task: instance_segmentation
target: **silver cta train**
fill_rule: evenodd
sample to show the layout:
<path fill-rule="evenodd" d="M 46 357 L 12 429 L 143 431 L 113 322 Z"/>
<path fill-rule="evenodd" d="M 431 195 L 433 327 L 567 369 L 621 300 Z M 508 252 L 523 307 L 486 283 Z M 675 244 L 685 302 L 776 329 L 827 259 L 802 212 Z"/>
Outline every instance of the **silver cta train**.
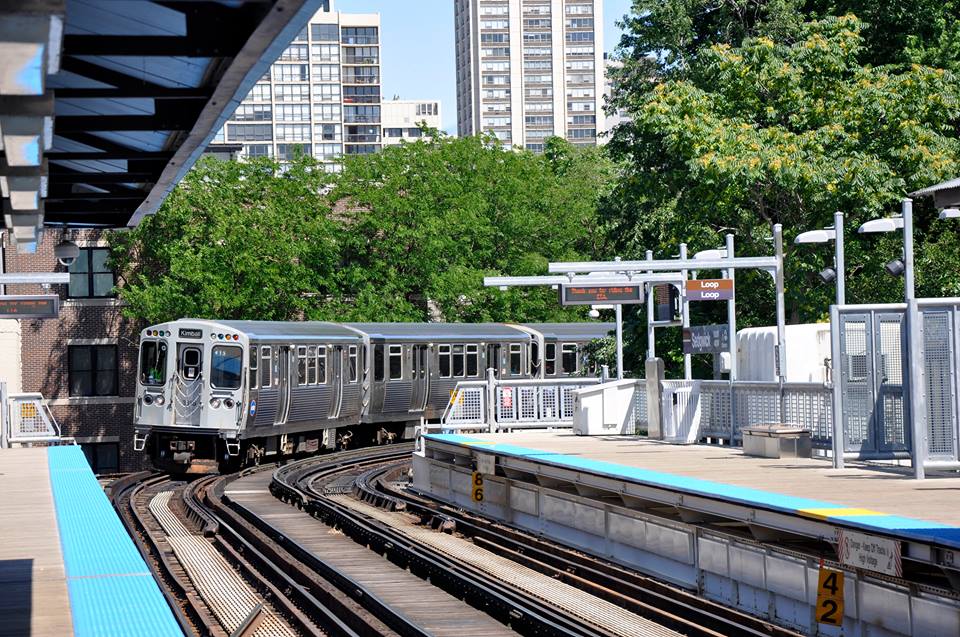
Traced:
<path fill-rule="evenodd" d="M 583 375 L 588 364 L 582 346 L 609 333 L 613 325 L 600 323 L 539 324 L 361 323 L 228 321 L 184 319 L 147 327 L 141 334 L 134 430 L 134 449 L 149 454 L 156 468 L 182 473 L 207 473 L 273 456 L 310 452 L 354 444 L 380 443 L 413 436 L 417 423 L 441 417 L 459 380 L 482 380 L 488 368 L 503 379 L 554 378 Z"/>

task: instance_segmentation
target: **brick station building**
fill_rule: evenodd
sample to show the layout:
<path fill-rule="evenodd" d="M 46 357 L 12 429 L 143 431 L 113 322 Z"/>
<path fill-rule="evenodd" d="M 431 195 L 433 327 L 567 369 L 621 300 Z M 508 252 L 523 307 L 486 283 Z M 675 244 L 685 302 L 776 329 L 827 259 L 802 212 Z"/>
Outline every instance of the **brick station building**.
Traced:
<path fill-rule="evenodd" d="M 71 282 L 67 285 L 51 285 L 47 291 L 38 285 L 7 285 L 6 294 L 59 294 L 61 301 L 60 320 L 25 319 L 1 321 L 0 357 L 5 358 L 4 373 L 10 392 L 39 392 L 47 400 L 64 436 L 71 436 L 82 446 L 94 470 L 99 473 L 140 470 L 144 460 L 132 450 L 132 429 L 139 330 L 139 324 L 122 316 L 121 303 L 114 293 L 115 274 L 105 266 L 108 253 L 106 231 L 85 229 L 69 231 L 68 238 L 80 247 L 80 257 L 68 268 L 59 264 L 54 256 L 54 248 L 64 237 L 58 229 L 48 228 L 38 243 L 36 254 L 18 254 L 5 232 L 3 240 L 3 267 L 5 272 L 71 272 Z M 15 375 L 17 348 L 19 352 L 19 379 Z"/>

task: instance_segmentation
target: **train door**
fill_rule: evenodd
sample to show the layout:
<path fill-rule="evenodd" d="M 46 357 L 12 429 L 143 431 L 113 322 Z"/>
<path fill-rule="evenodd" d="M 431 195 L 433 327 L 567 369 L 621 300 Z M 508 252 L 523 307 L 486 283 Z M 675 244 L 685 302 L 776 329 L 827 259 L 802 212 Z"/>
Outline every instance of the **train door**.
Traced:
<path fill-rule="evenodd" d="M 202 373 L 202 347 L 194 344 L 182 344 L 178 344 L 178 368 L 177 379 L 174 390 L 175 420 L 176 424 L 185 425 L 199 425 L 201 416 L 202 393 L 203 385 L 201 381 Z"/>
<path fill-rule="evenodd" d="M 428 346 L 424 344 L 418 344 L 411 347 L 411 410 L 416 412 L 425 410 L 427 400 L 429 393 L 429 365 Z"/>
<path fill-rule="evenodd" d="M 281 345 L 276 348 L 275 366 L 274 370 L 278 392 L 277 407 L 274 424 L 279 425 L 285 424 L 289 413 L 290 401 L 291 370 L 290 347 L 286 345 Z"/>
<path fill-rule="evenodd" d="M 487 347 L 486 368 L 494 368 L 494 375 L 499 378 L 501 370 L 501 345 L 497 344 L 489 344 Z M 484 370 L 484 377 L 486 374 L 486 370 Z"/>
<path fill-rule="evenodd" d="M 343 392 L 343 384 L 345 380 L 343 369 L 344 348 L 340 344 L 327 349 L 330 353 L 328 374 L 331 390 L 331 394 L 330 409 L 328 417 L 332 419 L 338 418 L 341 412 Z"/>

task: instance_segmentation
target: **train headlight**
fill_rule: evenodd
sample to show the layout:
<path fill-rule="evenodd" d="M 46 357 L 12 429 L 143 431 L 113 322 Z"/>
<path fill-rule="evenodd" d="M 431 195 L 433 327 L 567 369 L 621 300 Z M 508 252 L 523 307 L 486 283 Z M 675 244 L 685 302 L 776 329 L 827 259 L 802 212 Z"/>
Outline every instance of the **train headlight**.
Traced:
<path fill-rule="evenodd" d="M 220 407 L 221 405 L 221 400 L 218 398 L 214 398 L 209 401 L 211 402 L 210 403 L 211 407 L 215 409 Z"/>
<path fill-rule="evenodd" d="M 143 398 L 143 403 L 147 405 L 151 405 L 153 402 L 153 397 L 149 394 L 145 394 Z"/>
<path fill-rule="evenodd" d="M 154 401 L 156 405 L 161 406 L 165 403 L 165 398 L 161 395 L 160 395 L 156 397 Z"/>
<path fill-rule="evenodd" d="M 228 399 L 224 399 L 223 403 L 224 407 L 228 409 L 232 409 L 235 405 L 235 401 L 230 398 L 226 398 Z"/>

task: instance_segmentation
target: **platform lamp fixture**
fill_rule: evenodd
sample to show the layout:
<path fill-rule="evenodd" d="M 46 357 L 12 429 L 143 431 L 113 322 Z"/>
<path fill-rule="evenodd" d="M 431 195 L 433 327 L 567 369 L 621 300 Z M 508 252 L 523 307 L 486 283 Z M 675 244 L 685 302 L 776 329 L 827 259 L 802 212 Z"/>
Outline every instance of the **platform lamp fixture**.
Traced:
<path fill-rule="evenodd" d="M 814 230 L 801 233 L 795 238 L 794 245 L 809 244 L 819 244 L 834 241 L 834 260 L 833 267 L 825 268 L 818 273 L 822 281 L 827 284 L 835 282 L 836 288 L 836 305 L 845 305 L 845 274 L 844 251 L 844 217 L 843 212 L 834 212 L 834 225 L 820 230 Z"/>

